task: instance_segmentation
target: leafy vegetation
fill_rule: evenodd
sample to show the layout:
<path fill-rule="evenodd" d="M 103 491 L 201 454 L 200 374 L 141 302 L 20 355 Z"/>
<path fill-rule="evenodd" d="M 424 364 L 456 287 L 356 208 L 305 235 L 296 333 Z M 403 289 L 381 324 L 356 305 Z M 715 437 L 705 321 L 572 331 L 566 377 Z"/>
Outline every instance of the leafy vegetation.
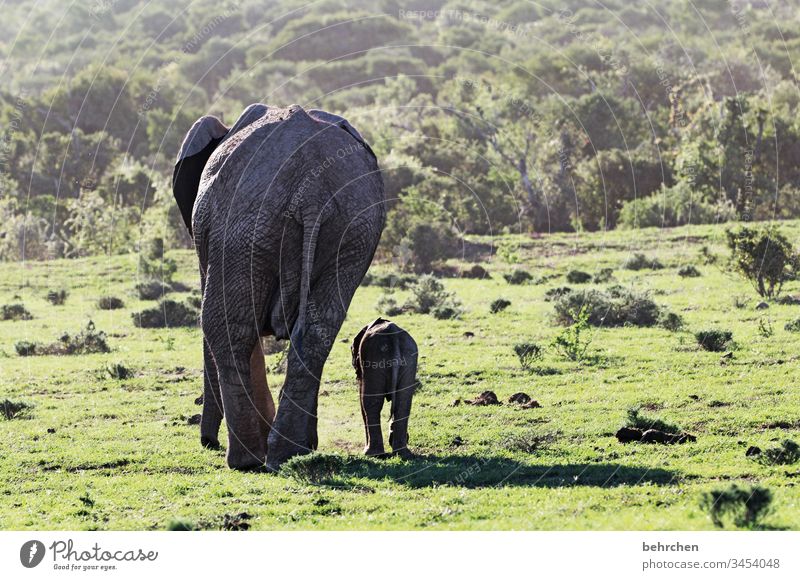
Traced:
<path fill-rule="evenodd" d="M 23 304 L 15 303 L 17 304 L 11 304 L 3 305 L 0 314 L 0 319 L 5 321 L 9 320 L 18 321 L 30 320 L 33 318 L 30 312 L 25 307 Z"/>
<path fill-rule="evenodd" d="M 723 528 L 727 519 L 731 519 L 733 524 L 738 527 L 749 528 L 757 528 L 762 520 L 770 511 L 773 498 L 772 492 L 763 486 L 742 487 L 736 484 L 731 484 L 728 488 L 715 490 L 704 493 L 701 497 L 701 507 L 708 512 L 714 525 Z"/>
<path fill-rule="evenodd" d="M 764 527 L 797 528 L 800 493 L 793 476 L 798 464 L 772 465 L 743 457 L 747 445 L 769 449 L 788 439 L 798 442 L 799 395 L 792 370 L 800 335 L 783 331 L 784 324 L 798 317 L 797 305 L 769 304 L 775 335 L 766 339 L 758 335 L 758 313 L 732 308 L 732 298 L 752 290 L 748 281 L 718 268 L 704 268 L 702 279 L 680 278 L 671 270 L 638 272 L 616 269 L 617 284 L 640 293 L 649 292 L 664 310 L 681 314 L 688 333 L 669 333 L 660 326 L 603 326 L 589 330 L 594 339 L 583 362 L 574 362 L 550 346 L 563 329 L 552 324 L 553 304 L 544 300 L 547 291 L 563 283 L 563 273 L 574 269 L 593 272 L 618 266 L 632 248 L 671 264 L 684 263 L 705 244 L 714 255 L 726 253 L 724 226 L 693 226 L 667 232 L 655 230 L 471 239 L 481 249 L 500 241 L 515 249 L 517 262 L 511 265 L 483 254 L 469 257 L 491 267 L 494 279 L 451 278 L 439 281 L 463 303 L 464 313 L 456 320 L 440 320 L 408 310 L 392 319 L 412 334 L 420 348 L 419 378 L 426 386 L 415 395 L 409 445 L 420 457 L 412 461 L 363 459 L 364 436 L 349 349 L 354 333 L 380 314 L 374 307 L 387 288 L 376 286 L 359 287 L 324 370 L 319 403 L 319 450 L 341 465 L 309 484 L 287 474 L 239 473 L 226 469 L 224 453 L 199 446 L 197 427 L 187 421 L 201 411 L 196 402 L 203 389 L 201 331 L 197 328 L 136 328 L 131 314 L 156 305 L 130 296 L 140 274 L 136 255 L 0 265 L 0 303 L 24 303 L 37 317 L 34 323 L 0 323 L 0 352 L 4 352 L 2 398 L 33 406 L 14 421 L 0 420 L 0 488 L 15 490 L 13 495 L 0 496 L 0 516 L 10 529 L 165 529 L 171 519 L 188 522 L 197 529 L 222 529 L 226 515 L 251 514 L 250 529 L 306 530 L 311 529 L 714 529 L 714 524 L 697 506 L 700 494 L 729 483 L 769 486 L 777 508 L 758 521 Z M 17 357 L 13 344 L 22 340 L 45 346 L 89 313 L 113 351 L 69 356 Z M 698 437 L 691 445 L 621 445 L 613 435 L 636 405 L 644 417 L 676 424 Z M 728 329 L 739 343 L 734 360 L 726 366 L 694 346 L 693 332 L 709 328 Z M 165 255 L 179 266 L 172 282 L 197 285 L 197 259 L 193 250 L 167 250 Z M 284 380 L 286 344 L 266 348 L 270 387 L 276 395 Z M 509 286 L 501 275 L 519 267 L 549 280 L 540 286 Z M 533 342 L 543 351 L 530 370 L 523 370 L 515 345 Z M 71 296 L 61 308 L 50 307 L 44 296 L 49 287 L 68 288 Z M 125 297 L 124 308 L 108 312 L 97 308 L 98 296 Z M 488 389 L 504 404 L 487 406 L 463 405 Z M 522 391 L 542 405 L 528 410 L 505 401 Z M 514 304 L 502 315 L 491 315 L 487 304 L 500 295 Z M 373 265 L 371 275 L 387 279 L 400 265 L 389 261 Z M 394 287 L 391 295 L 402 305 L 411 297 L 411 290 Z M 786 281 L 784 295 L 800 294 L 799 281 Z M 782 225 L 790 240 L 800 231 L 798 221 Z M 565 521 L 564 509 L 576 515 Z"/>
<path fill-rule="evenodd" d="M 713 352 L 721 352 L 728 348 L 733 338 L 733 333 L 727 330 L 713 329 L 701 330 L 695 333 L 695 338 L 698 344 L 702 349 Z"/>
<path fill-rule="evenodd" d="M 772 298 L 780 293 L 784 283 L 795 276 L 799 257 L 786 237 L 772 227 L 759 230 L 744 227 L 736 231 L 726 231 L 728 245 L 732 253 L 731 259 L 732 267 L 752 283 L 759 295 L 765 298 Z"/>

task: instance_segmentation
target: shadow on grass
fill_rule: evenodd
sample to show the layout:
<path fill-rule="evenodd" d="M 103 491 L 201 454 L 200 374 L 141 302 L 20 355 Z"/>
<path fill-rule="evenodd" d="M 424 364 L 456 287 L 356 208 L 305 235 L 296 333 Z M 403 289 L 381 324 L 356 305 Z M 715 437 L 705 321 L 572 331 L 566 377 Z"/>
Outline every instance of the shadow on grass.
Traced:
<path fill-rule="evenodd" d="M 672 482 L 677 475 L 673 472 L 658 468 L 651 469 L 609 464 L 592 464 L 530 465 L 506 458 L 470 456 L 429 456 L 419 456 L 411 461 L 385 461 L 363 458 L 353 458 L 348 461 L 341 476 L 380 480 L 387 479 L 416 488 L 444 485 L 451 485 L 472 488 L 503 486 L 558 487 L 573 486 L 585 486 L 608 487 L 648 483 L 662 485 Z"/>

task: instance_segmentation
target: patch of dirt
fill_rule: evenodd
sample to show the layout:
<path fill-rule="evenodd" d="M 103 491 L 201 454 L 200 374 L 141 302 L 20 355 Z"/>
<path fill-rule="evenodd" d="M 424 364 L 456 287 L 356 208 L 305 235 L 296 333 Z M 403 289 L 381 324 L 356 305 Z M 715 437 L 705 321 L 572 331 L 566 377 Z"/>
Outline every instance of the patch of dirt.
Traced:
<path fill-rule="evenodd" d="M 616 437 L 620 443 L 625 443 L 637 441 L 643 443 L 674 444 L 682 444 L 688 442 L 696 442 L 696 436 L 686 433 L 669 433 L 655 429 L 642 430 L 637 428 L 623 427 L 617 431 Z"/>
<path fill-rule="evenodd" d="M 461 436 L 455 436 L 451 442 L 451 446 L 456 447 L 458 447 L 464 445 L 464 441 Z"/>
<path fill-rule="evenodd" d="M 476 398 L 471 400 L 465 401 L 466 404 L 471 405 L 480 406 L 499 405 L 501 404 L 496 395 L 493 391 L 484 391 Z"/>
<path fill-rule="evenodd" d="M 469 339 L 473 338 L 475 337 L 475 333 L 471 331 L 467 331 L 463 333 L 463 337 Z"/>
<path fill-rule="evenodd" d="M 246 512 L 242 512 L 234 515 L 230 514 L 224 514 L 221 529 L 225 531 L 247 531 L 250 527 L 250 523 L 247 522 L 253 517 Z"/>
<path fill-rule="evenodd" d="M 766 423 L 762 425 L 762 429 L 800 429 L 800 420 L 786 421 L 788 420 L 779 420 Z"/>
<path fill-rule="evenodd" d="M 512 404 L 518 404 L 522 409 L 540 408 L 541 406 L 539 402 L 533 399 L 527 394 L 523 392 L 519 392 L 514 394 L 509 398 L 508 402 Z"/>

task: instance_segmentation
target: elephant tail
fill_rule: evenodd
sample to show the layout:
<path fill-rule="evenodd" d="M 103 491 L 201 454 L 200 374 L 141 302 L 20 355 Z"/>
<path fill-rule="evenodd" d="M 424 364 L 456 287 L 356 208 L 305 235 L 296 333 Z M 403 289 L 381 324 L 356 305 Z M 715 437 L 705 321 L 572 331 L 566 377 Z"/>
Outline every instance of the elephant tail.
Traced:
<path fill-rule="evenodd" d="M 308 303 L 310 291 L 310 283 L 313 270 L 319 228 L 315 219 L 310 217 L 303 220 L 303 241 L 300 292 L 298 314 L 291 336 L 291 343 L 302 361 L 303 355 L 302 345 L 308 311 Z"/>

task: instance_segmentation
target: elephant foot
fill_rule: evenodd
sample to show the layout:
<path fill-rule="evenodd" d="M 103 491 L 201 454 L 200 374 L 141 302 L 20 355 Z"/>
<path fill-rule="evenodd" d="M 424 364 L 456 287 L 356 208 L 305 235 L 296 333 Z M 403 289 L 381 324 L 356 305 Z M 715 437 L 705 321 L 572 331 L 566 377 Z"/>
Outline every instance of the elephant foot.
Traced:
<path fill-rule="evenodd" d="M 364 451 L 364 455 L 368 457 L 378 458 L 381 459 L 389 457 L 389 456 L 382 447 L 378 448 L 366 448 Z"/>
<path fill-rule="evenodd" d="M 405 460 L 410 460 L 416 458 L 415 454 L 406 447 L 402 448 L 393 450 L 392 455 L 397 456 Z"/>
<path fill-rule="evenodd" d="M 206 436 L 201 436 L 201 446 L 207 449 L 216 450 L 221 448 L 220 444 L 217 438 Z"/>

